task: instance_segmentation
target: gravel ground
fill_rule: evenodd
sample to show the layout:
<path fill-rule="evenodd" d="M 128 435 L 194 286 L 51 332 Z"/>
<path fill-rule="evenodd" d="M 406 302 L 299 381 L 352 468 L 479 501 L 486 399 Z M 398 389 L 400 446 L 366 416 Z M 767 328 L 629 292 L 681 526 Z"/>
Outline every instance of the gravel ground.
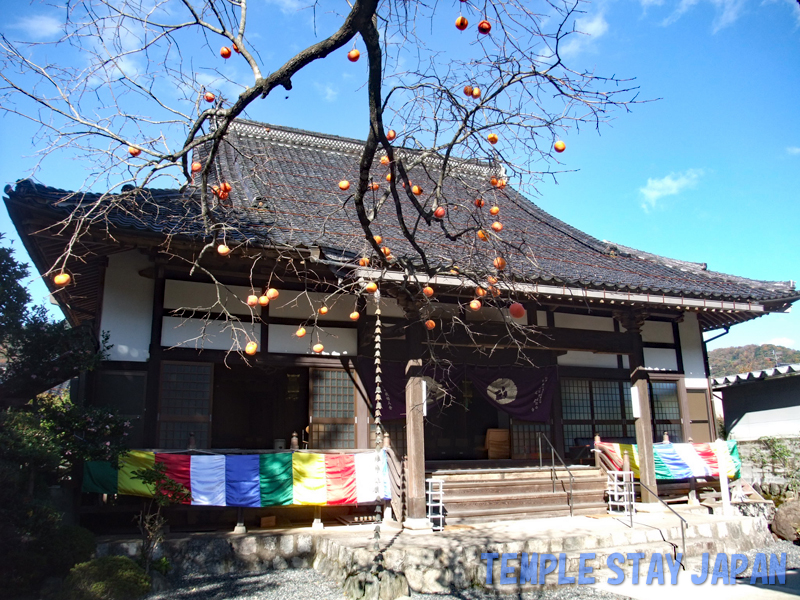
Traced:
<path fill-rule="evenodd" d="M 161 593 L 151 594 L 146 600 L 346 600 L 338 586 L 312 569 L 291 569 L 257 574 L 198 577 L 185 580 L 181 587 Z M 521 595 L 497 594 L 483 590 L 471 589 L 441 595 L 412 593 L 412 600 L 485 600 L 493 598 L 535 600 L 620 600 L 627 597 L 583 587 L 565 587 L 539 592 L 527 592 Z"/>
<path fill-rule="evenodd" d="M 787 553 L 786 570 L 800 568 L 800 546 L 788 541 L 781 540 L 773 542 L 770 546 L 757 549 L 744 553 L 748 558 L 748 569 L 739 577 L 750 577 L 753 563 L 755 559 L 755 555 L 759 553 L 771 554 L 775 554 L 780 558 L 781 553 Z"/>
<path fill-rule="evenodd" d="M 345 600 L 341 590 L 335 583 L 310 568 L 308 569 L 290 569 L 254 574 L 198 577 L 185 580 L 181 587 L 165 592 L 150 595 L 147 600 Z"/>
<path fill-rule="evenodd" d="M 312 569 L 291 569 L 257 574 L 199 577 L 185 580 L 181 587 L 165 592 L 153 594 L 147 600 L 345 600 L 339 587 L 333 582 Z M 412 600 L 485 600 L 496 598 L 515 600 L 622 600 L 628 597 L 602 591 L 586 586 L 566 586 L 549 590 L 501 595 L 489 591 L 476 589 L 464 590 L 442 595 L 412 593 Z M 800 569 L 800 546 L 784 541 L 778 541 L 766 547 L 747 552 L 749 566 L 744 576 L 749 577 L 756 553 L 778 554 L 787 553 L 787 569 Z"/>

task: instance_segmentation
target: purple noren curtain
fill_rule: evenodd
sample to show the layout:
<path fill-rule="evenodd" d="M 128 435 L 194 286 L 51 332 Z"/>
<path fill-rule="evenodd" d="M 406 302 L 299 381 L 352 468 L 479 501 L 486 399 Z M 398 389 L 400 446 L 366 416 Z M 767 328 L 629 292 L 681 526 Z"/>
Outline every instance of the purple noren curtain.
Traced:
<path fill-rule="evenodd" d="M 547 421 L 550 417 L 552 402 L 557 382 L 557 375 L 555 366 L 532 368 L 453 366 L 447 367 L 428 365 L 422 368 L 421 375 L 432 385 L 437 383 L 436 400 L 441 401 L 460 387 L 465 377 L 471 380 L 477 393 L 492 405 L 519 420 L 532 421 Z M 383 393 L 382 418 L 388 420 L 405 418 L 405 363 L 383 361 L 381 367 L 381 384 Z M 356 357 L 355 364 L 359 377 L 371 401 L 374 402 L 376 372 L 373 360 L 365 357 Z"/>

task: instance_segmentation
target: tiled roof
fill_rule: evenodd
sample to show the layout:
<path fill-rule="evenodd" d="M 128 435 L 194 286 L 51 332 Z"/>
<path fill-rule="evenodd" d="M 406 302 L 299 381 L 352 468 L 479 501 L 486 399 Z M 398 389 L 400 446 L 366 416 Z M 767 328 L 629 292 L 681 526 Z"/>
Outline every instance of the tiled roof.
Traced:
<path fill-rule="evenodd" d="M 748 382 L 759 380 L 796 375 L 800 373 L 800 364 L 790 364 L 761 370 L 714 378 L 711 383 L 713 388 L 717 389 Z"/>
<path fill-rule="evenodd" d="M 791 301 L 798 296 L 793 282 L 764 282 L 708 271 L 704 264 L 678 261 L 598 240 L 549 215 L 510 186 L 500 190 L 489 185 L 490 176 L 499 174 L 498 167 L 473 161 L 457 161 L 445 181 L 443 191 L 449 206 L 444 225 L 452 232 L 470 225 L 488 230 L 493 220 L 487 209 L 495 204 L 501 208 L 499 218 L 505 228 L 489 242 L 480 242 L 472 231 L 456 241 L 447 240 L 436 220 L 431 226 L 411 218 L 415 211 L 407 198 L 401 203 L 410 227 L 417 227 L 416 237 L 433 263 L 489 272 L 496 253 L 504 255 L 514 276 L 530 282 L 553 283 L 601 289 L 756 302 L 784 299 Z M 352 204 L 352 191 L 342 192 L 337 183 L 344 178 L 356 184 L 362 141 L 246 121 L 234 122 L 212 170 L 214 182 L 227 181 L 233 185 L 228 208 L 218 208 L 218 215 L 238 227 L 227 239 L 256 246 L 321 247 L 328 254 L 354 258 L 369 250 Z M 199 235 L 197 189 L 151 191 L 135 200 L 123 200 L 110 214 L 110 220 L 116 227 L 160 234 Z M 78 202 L 94 201 L 100 196 L 86 195 L 68 199 L 70 193 L 25 182 L 5 190 L 11 199 L 37 203 L 61 212 L 72 210 Z M 399 226 L 391 199 L 380 211 L 373 227 L 396 256 L 413 253 Z M 434 189 L 440 161 L 431 156 L 422 167 L 411 173 L 412 182 L 422 186 L 426 194 Z M 382 186 L 367 203 L 371 207 L 387 187 L 385 178 L 388 168 L 379 164 L 380 152 L 372 170 L 373 180 Z M 473 205 L 477 196 L 485 199 L 485 207 L 480 211 Z"/>

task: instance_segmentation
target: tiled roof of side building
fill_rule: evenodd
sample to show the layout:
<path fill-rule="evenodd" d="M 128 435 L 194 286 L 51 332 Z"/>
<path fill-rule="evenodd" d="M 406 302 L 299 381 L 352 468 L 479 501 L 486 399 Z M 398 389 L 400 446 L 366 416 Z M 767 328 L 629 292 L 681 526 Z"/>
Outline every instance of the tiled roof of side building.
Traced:
<path fill-rule="evenodd" d="M 497 166 L 477 161 L 452 161 L 442 190 L 449 207 L 443 223 L 414 219 L 414 207 L 401 194 L 403 213 L 411 227 L 417 227 L 415 237 L 433 263 L 456 264 L 479 271 L 489 271 L 497 251 L 506 258 L 515 277 L 532 282 L 553 282 L 592 288 L 758 302 L 797 297 L 793 282 L 764 282 L 707 271 L 704 264 L 673 260 L 598 240 L 549 215 L 513 188 L 498 189 L 489 184 L 489 178 L 501 172 Z M 362 141 L 247 121 L 234 122 L 212 168 L 212 183 L 227 181 L 233 186 L 228 206 L 217 209 L 224 220 L 236 227 L 230 235 L 255 246 L 305 247 L 319 246 L 353 258 L 369 251 L 352 202 L 352 191 L 340 191 L 339 180 L 357 181 Z M 121 203 L 108 214 L 113 226 L 165 235 L 201 235 L 196 188 L 184 190 L 148 190 L 146 195 Z M 37 203 L 62 213 L 73 209 L 84 197 L 67 192 L 23 182 L 5 191 L 11 199 Z M 392 200 L 379 211 L 373 227 L 397 256 L 412 251 L 400 228 Z M 443 235 L 442 225 L 453 231 L 469 226 L 490 231 L 492 218 L 487 209 L 496 203 L 504 228 L 490 243 L 479 241 L 472 232 L 452 242 Z M 409 174 L 412 181 L 428 192 L 433 190 L 441 167 L 440 157 L 426 157 L 424 168 L 418 167 Z M 379 164 L 380 152 L 370 173 L 381 189 L 367 196 L 367 209 L 373 208 L 385 190 L 388 167 Z M 484 197 L 486 208 L 476 211 L 473 200 Z M 85 201 L 95 201 L 99 196 L 87 195 Z M 419 152 L 397 149 L 408 156 Z"/>

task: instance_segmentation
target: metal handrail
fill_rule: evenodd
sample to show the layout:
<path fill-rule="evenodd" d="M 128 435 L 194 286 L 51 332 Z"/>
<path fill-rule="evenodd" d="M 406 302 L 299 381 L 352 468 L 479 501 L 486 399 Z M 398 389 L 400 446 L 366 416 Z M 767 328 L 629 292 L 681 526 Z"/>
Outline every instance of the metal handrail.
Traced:
<path fill-rule="evenodd" d="M 681 523 L 682 545 L 683 554 L 682 555 L 682 560 L 686 558 L 685 533 L 685 527 L 689 523 L 668 504 L 658 497 L 657 493 L 652 490 L 639 480 L 639 485 L 644 488 L 654 497 L 671 511 L 676 516 L 680 519 Z M 686 571 L 686 567 L 681 560 L 681 567 Z M 631 517 L 631 524 L 633 511 L 629 510 Z M 634 481 L 630 481 L 630 485 L 633 486 Z"/>
<path fill-rule="evenodd" d="M 631 499 L 631 506 L 628 507 L 628 513 L 630 517 L 630 527 L 633 528 L 633 504 L 634 492 L 633 487 L 636 483 L 647 490 L 653 496 L 681 520 L 682 547 L 683 553 L 682 559 L 686 557 L 685 540 L 685 528 L 688 522 L 669 505 L 660 498 L 657 493 L 644 484 L 640 480 L 637 482 L 633 481 L 625 482 L 632 487 L 626 497 Z M 606 462 L 613 468 L 609 470 L 619 471 L 602 451 L 595 448 L 593 450 L 600 459 L 600 461 L 606 469 Z M 682 569 L 686 570 L 685 566 L 681 560 Z"/>
<path fill-rule="evenodd" d="M 551 450 L 551 478 L 553 486 L 553 493 L 555 493 L 555 458 L 557 457 L 568 474 L 570 478 L 570 488 L 568 496 L 570 516 L 573 516 L 573 506 L 574 476 L 545 433 L 536 431 L 537 436 L 539 455 L 540 469 L 542 466 L 542 450 L 541 439 L 544 438 Z"/>

